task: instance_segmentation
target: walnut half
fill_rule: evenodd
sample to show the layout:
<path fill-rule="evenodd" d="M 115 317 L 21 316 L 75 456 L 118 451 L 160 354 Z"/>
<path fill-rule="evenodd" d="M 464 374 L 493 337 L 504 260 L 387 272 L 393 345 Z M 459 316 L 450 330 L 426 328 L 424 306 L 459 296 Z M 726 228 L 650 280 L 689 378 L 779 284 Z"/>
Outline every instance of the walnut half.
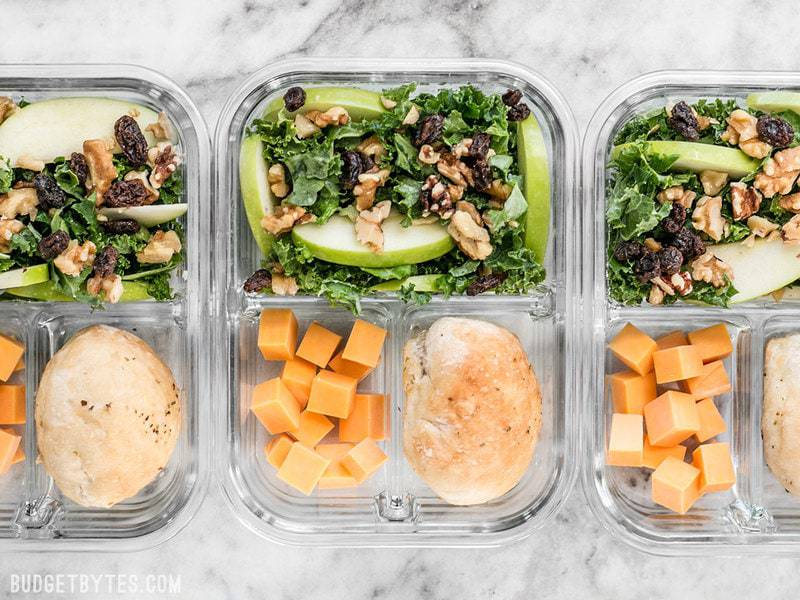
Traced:
<path fill-rule="evenodd" d="M 19 233 L 24 228 L 24 224 L 17 220 L 0 217 L 0 251 L 8 253 L 10 249 L 10 242 L 14 234 Z"/>
<path fill-rule="evenodd" d="M 482 260 L 488 257 L 492 253 L 493 248 L 490 242 L 490 236 L 488 231 L 483 227 L 475 222 L 472 215 L 468 212 L 463 210 L 456 210 L 451 219 L 447 229 L 448 233 L 452 236 L 459 249 L 470 258 L 476 260 Z"/>
<path fill-rule="evenodd" d="M 712 239 L 717 242 L 721 240 L 724 235 L 726 222 L 721 213 L 722 205 L 722 198 L 718 196 L 713 197 L 703 196 L 698 202 L 692 214 L 692 222 L 695 229 L 704 232 Z"/>
<path fill-rule="evenodd" d="M 739 221 L 746 219 L 757 213 L 761 205 L 763 196 L 754 188 L 740 182 L 735 182 L 730 185 L 731 191 L 732 212 L 734 220 Z"/>
<path fill-rule="evenodd" d="M 277 236 L 290 231 L 296 225 L 314 221 L 316 217 L 312 214 L 307 212 L 305 208 L 291 205 L 280 205 L 273 214 L 266 215 L 262 218 L 260 223 L 262 228 L 271 234 Z"/>
<path fill-rule="evenodd" d="M 96 253 L 96 247 L 93 242 L 87 241 L 81 245 L 75 240 L 70 240 L 66 249 L 54 259 L 54 265 L 64 274 L 70 276 L 79 276 L 83 269 L 93 264 Z"/>
<path fill-rule="evenodd" d="M 728 280 L 733 281 L 734 275 L 730 266 L 709 251 L 693 261 L 691 266 L 692 270 L 692 278 L 696 281 L 701 281 L 712 284 L 716 289 L 725 286 Z"/>
<path fill-rule="evenodd" d="M 381 226 L 383 221 L 389 216 L 391 208 L 391 202 L 387 200 L 378 203 L 370 209 L 360 211 L 355 223 L 355 230 L 357 239 L 361 244 L 366 245 L 373 253 L 379 253 L 383 250 L 384 240 L 384 236 Z"/>
<path fill-rule="evenodd" d="M 142 251 L 136 254 L 136 257 L 139 262 L 145 264 L 157 264 L 169 262 L 175 254 L 181 251 L 182 246 L 178 235 L 173 231 L 168 231 L 158 230 L 153 234 L 148 243 Z"/>

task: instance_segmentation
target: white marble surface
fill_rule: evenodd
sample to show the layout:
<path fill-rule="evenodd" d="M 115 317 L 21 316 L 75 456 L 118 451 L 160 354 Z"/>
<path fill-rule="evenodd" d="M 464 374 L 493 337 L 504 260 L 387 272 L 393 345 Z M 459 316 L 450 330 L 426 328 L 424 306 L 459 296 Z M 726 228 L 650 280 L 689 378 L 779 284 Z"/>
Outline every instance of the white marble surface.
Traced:
<path fill-rule="evenodd" d="M 600 100 L 621 83 L 643 72 L 663 68 L 798 69 L 800 41 L 793 31 L 794 8 L 777 0 L 718 2 L 699 0 L 645 3 L 630 0 L 535 1 L 313 0 L 257 2 L 253 0 L 205 2 L 194 0 L 108 2 L 103 0 L 4 0 L 1 5 L 0 62 L 132 62 L 159 69 L 189 90 L 212 129 L 224 99 L 246 75 L 274 59 L 292 54 L 315 56 L 484 56 L 519 60 L 544 74 L 567 96 L 582 129 Z M 170 574 L 181 576 L 181 598 L 289 599 L 344 598 L 586 598 L 622 600 L 628 598 L 733 598 L 797 596 L 799 562 L 792 559 L 670 559 L 645 556 L 614 541 L 592 518 L 579 487 L 560 516 L 525 542 L 500 550 L 318 550 L 279 547 L 259 538 L 239 524 L 215 487 L 194 521 L 174 539 L 155 550 L 132 555 L 20 554 L 0 556 L 0 597 L 8 596 L 11 573 Z"/>

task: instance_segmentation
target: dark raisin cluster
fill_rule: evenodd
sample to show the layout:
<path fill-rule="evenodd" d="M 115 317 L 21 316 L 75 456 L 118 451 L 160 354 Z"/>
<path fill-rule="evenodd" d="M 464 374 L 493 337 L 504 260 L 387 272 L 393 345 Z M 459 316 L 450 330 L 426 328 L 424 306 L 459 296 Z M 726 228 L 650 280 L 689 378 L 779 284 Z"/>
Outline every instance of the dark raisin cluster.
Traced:
<path fill-rule="evenodd" d="M 95 275 L 102 278 L 106 278 L 112 276 L 116 267 L 119 256 L 118 250 L 112 246 L 106 246 L 97 253 L 93 266 Z"/>
<path fill-rule="evenodd" d="M 136 234 L 140 229 L 140 224 L 136 221 L 132 219 L 121 219 L 117 220 L 111 220 L 99 223 L 105 232 L 113 235 L 130 234 Z"/>
<path fill-rule="evenodd" d="M 760 140 L 777 148 L 785 147 L 792 143 L 794 139 L 794 131 L 792 126 L 785 120 L 781 118 L 767 115 L 764 115 L 758 118 L 756 127 L 758 136 Z"/>
<path fill-rule="evenodd" d="M 70 239 L 68 234 L 62 230 L 58 230 L 42 238 L 38 244 L 38 251 L 41 258 L 48 261 L 54 259 L 67 249 Z"/>
<path fill-rule="evenodd" d="M 661 221 L 661 227 L 668 235 L 675 235 L 684 227 L 687 216 L 686 208 L 681 204 L 677 202 L 673 204 L 669 215 Z"/>
<path fill-rule="evenodd" d="M 351 189 L 357 185 L 359 175 L 371 169 L 374 165 L 372 159 L 356 151 L 348 150 L 341 154 L 343 164 L 341 178 L 341 183 L 345 189 Z"/>
<path fill-rule="evenodd" d="M 677 132 L 686 139 L 690 141 L 697 141 L 700 137 L 698 120 L 691 108 L 685 101 L 680 101 L 673 106 L 671 113 L 667 120 L 667 125 Z"/>
<path fill-rule="evenodd" d="M 420 123 L 415 133 L 412 141 L 416 147 L 420 147 L 424 145 L 432 145 L 441 138 L 444 124 L 444 115 L 440 114 L 435 114 L 424 118 Z"/>
<path fill-rule="evenodd" d="M 32 180 L 37 193 L 37 197 L 40 205 L 44 210 L 61 208 L 66 204 L 67 200 L 66 194 L 58 185 L 53 177 L 46 173 L 37 173 Z"/>
<path fill-rule="evenodd" d="M 259 269 L 252 274 L 245 282 L 243 288 L 246 293 L 256 293 L 271 286 L 271 275 L 269 271 L 265 269 Z"/>
<path fill-rule="evenodd" d="M 129 163 L 135 168 L 140 168 L 146 163 L 148 146 L 147 142 L 138 124 L 135 119 L 128 115 L 124 115 L 115 122 L 114 131 L 116 140 Z"/>
<path fill-rule="evenodd" d="M 504 104 L 508 107 L 507 116 L 510 121 L 521 121 L 528 117 L 531 113 L 530 109 L 526 104 L 522 102 L 522 94 L 520 90 L 516 89 L 508 89 L 501 97 Z"/>
<path fill-rule="evenodd" d="M 686 261 L 690 261 L 704 254 L 705 252 L 705 244 L 701 238 L 694 232 L 684 227 L 669 241 L 669 245 L 674 247 L 681 252 Z"/>
<path fill-rule="evenodd" d="M 141 206 L 145 204 L 149 196 L 148 192 L 141 180 L 136 179 L 127 181 L 115 181 L 104 195 L 103 198 L 105 205 L 112 208 L 123 207 Z"/>
<path fill-rule="evenodd" d="M 495 272 L 493 273 L 479 276 L 467 287 L 466 294 L 472 296 L 474 296 L 496 288 L 506 280 L 509 275 L 505 272 Z"/>
<path fill-rule="evenodd" d="M 292 112 L 299 110 L 305 103 L 306 97 L 305 91 L 301 87 L 295 86 L 290 88 L 289 88 L 283 97 L 285 109 Z"/>
<path fill-rule="evenodd" d="M 71 154 L 69 162 L 69 167 L 78 179 L 79 183 L 84 187 L 89 177 L 89 169 L 84 155 L 80 153 L 75 152 Z"/>

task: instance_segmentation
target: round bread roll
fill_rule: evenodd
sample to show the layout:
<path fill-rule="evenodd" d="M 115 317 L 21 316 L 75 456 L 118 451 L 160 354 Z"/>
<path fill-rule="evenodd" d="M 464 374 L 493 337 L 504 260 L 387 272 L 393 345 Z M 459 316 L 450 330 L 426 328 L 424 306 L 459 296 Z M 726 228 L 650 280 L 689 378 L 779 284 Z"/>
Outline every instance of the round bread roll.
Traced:
<path fill-rule="evenodd" d="M 786 337 L 773 339 L 767 344 L 765 355 L 765 367 L 764 400 L 762 410 L 762 433 L 765 459 L 771 471 L 788 492 L 800 496 L 800 371 L 797 360 L 800 355 L 800 334 Z"/>
<path fill-rule="evenodd" d="M 100 324 L 83 330 L 69 340 L 51 359 L 44 370 L 37 394 L 35 416 L 38 449 L 45 468 L 63 494 L 81 506 L 106 508 L 135 495 L 165 467 L 176 444 L 180 426 L 180 393 L 170 370 L 144 341 L 129 332 Z"/>
<path fill-rule="evenodd" d="M 404 452 L 413 469 L 443 500 L 455 505 L 471 505 L 484 503 L 503 495 L 518 483 L 529 466 L 541 426 L 541 395 L 537 379 L 518 338 L 506 329 L 480 320 L 447 317 L 437 320 L 427 331 L 409 341 L 405 346 L 403 375 L 406 398 L 404 412 Z"/>

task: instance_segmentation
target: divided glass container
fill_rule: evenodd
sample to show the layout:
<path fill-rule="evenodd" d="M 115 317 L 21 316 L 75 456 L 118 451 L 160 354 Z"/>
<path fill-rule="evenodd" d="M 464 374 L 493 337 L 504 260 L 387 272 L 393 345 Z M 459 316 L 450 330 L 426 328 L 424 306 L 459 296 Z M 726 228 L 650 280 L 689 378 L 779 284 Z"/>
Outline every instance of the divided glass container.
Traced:
<path fill-rule="evenodd" d="M 218 470 L 225 493 L 238 517 L 253 530 L 279 543 L 338 546 L 477 546 L 497 544 L 522 537 L 550 519 L 566 498 L 576 474 L 577 430 L 574 389 L 578 366 L 570 334 L 575 304 L 569 301 L 578 273 L 571 244 L 576 138 L 572 117 L 562 97 L 541 77 L 517 65 L 493 61 L 452 59 L 417 61 L 343 59 L 339 60 L 297 60 L 277 63 L 254 74 L 230 97 L 221 114 L 216 133 L 216 197 L 214 221 L 218 228 L 214 249 L 218 266 L 215 280 L 219 317 L 216 361 L 218 381 Z M 472 83 L 487 92 L 502 92 L 511 87 L 520 88 L 541 126 L 547 146 L 552 187 L 551 230 L 546 261 L 547 281 L 533 293 L 520 298 L 495 296 L 436 298 L 426 306 L 406 305 L 389 295 L 364 298 L 361 317 L 388 329 L 389 334 L 380 365 L 359 387 L 360 391 L 386 394 L 389 438 L 380 444 L 389 457 L 381 470 L 358 488 L 346 490 L 315 490 L 308 498 L 281 482 L 263 455 L 268 434 L 250 411 L 254 385 L 279 374 L 280 363 L 264 361 L 256 345 L 259 313 L 266 308 L 292 308 L 299 322 L 299 337 L 313 320 L 346 336 L 356 316 L 319 298 L 245 295 L 242 282 L 260 265 L 262 257 L 249 229 L 240 196 L 238 166 L 240 144 L 248 124 L 291 86 L 356 86 L 378 91 L 413 81 L 420 83 L 420 92 Z M 502 498 L 481 506 L 459 507 L 445 504 L 417 477 L 404 457 L 402 446 L 402 351 L 406 340 L 442 316 L 463 316 L 488 320 L 508 328 L 521 339 L 542 386 L 543 426 L 532 463 L 520 484 Z"/>
<path fill-rule="evenodd" d="M 795 293 L 788 291 L 779 302 L 770 297 L 735 305 L 727 309 L 687 304 L 623 307 L 608 299 L 606 277 L 606 228 L 607 168 L 614 137 L 622 125 L 634 116 L 672 101 L 717 98 L 738 100 L 742 106 L 748 93 L 778 89 L 800 89 L 800 73 L 676 71 L 647 74 L 622 86 L 604 101 L 589 124 L 583 147 L 584 204 L 582 217 L 587 241 L 583 249 L 582 282 L 585 321 L 580 334 L 585 348 L 582 415 L 583 483 L 592 510 L 611 532 L 639 549 L 656 554 L 732 554 L 800 551 L 800 499 L 787 493 L 767 468 L 762 447 L 761 422 L 765 346 L 771 338 L 800 333 L 800 304 Z M 613 406 L 605 377 L 624 368 L 607 350 L 607 345 L 628 321 L 653 337 L 678 329 L 688 331 L 718 323 L 726 323 L 735 351 L 724 361 L 732 383 L 732 392 L 714 399 L 729 429 L 716 440 L 730 443 L 737 483 L 731 490 L 702 497 L 686 515 L 678 515 L 654 504 L 650 498 L 650 470 L 609 466 L 604 463 Z"/>
<path fill-rule="evenodd" d="M 173 81 L 151 70 L 127 65 L 0 65 L 0 94 L 32 102 L 59 97 L 96 96 L 130 101 L 167 113 L 178 139 L 184 185 L 182 202 L 190 204 L 187 215 L 181 219 L 185 233 L 185 261 L 173 277 L 174 301 L 121 303 L 94 310 L 83 304 L 67 302 L 40 302 L 0 297 L 0 333 L 24 342 L 26 367 L 8 381 L 26 385 L 26 424 L 16 427 L 22 434 L 25 459 L 0 478 L 0 550 L 140 550 L 165 541 L 187 524 L 201 503 L 207 484 L 208 423 L 207 412 L 210 349 L 200 341 L 210 338 L 207 316 L 211 306 L 209 272 L 209 138 L 203 121 L 192 101 Z M 37 458 L 36 432 L 33 416 L 38 382 L 49 359 L 79 330 L 97 324 L 111 325 L 131 332 L 145 340 L 171 369 L 181 390 L 182 410 L 181 432 L 174 453 L 164 470 L 135 496 L 108 509 L 82 507 L 62 496 Z"/>

